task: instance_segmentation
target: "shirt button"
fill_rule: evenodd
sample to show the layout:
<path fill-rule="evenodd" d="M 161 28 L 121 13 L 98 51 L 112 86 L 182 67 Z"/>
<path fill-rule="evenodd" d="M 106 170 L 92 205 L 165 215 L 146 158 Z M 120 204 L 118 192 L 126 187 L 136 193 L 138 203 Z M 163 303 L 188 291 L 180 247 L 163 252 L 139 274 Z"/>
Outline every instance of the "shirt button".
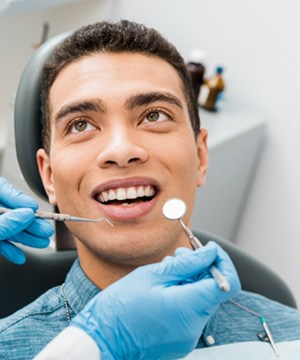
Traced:
<path fill-rule="evenodd" d="M 208 335 L 206 338 L 207 343 L 210 345 L 214 345 L 215 344 L 215 340 L 213 336 L 212 335 Z"/>

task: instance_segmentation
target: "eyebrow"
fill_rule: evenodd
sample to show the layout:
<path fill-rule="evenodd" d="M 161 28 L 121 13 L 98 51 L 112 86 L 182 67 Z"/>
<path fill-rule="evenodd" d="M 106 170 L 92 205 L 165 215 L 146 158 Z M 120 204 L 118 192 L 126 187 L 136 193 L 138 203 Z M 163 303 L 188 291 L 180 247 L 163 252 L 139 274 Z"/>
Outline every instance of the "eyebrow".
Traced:
<path fill-rule="evenodd" d="M 125 106 L 130 110 L 136 107 L 147 105 L 159 101 L 168 103 L 173 104 L 182 109 L 183 109 L 183 105 L 181 101 L 177 97 L 170 93 L 166 92 L 151 92 L 147 93 L 143 93 L 132 96 L 125 102 Z M 93 100 L 81 100 L 73 102 L 64 106 L 56 113 L 55 118 L 55 122 L 57 122 L 69 114 L 78 113 L 88 111 L 99 112 L 103 113 L 106 111 L 106 107 L 100 99 Z"/>
<path fill-rule="evenodd" d="M 129 98 L 126 102 L 125 105 L 130 110 L 136 107 L 151 104 L 151 103 L 159 101 L 171 104 L 173 104 L 182 109 L 183 109 L 183 105 L 181 101 L 175 96 L 172 94 L 168 92 L 148 92 L 150 93 L 146 93 L 138 94 Z"/>
<path fill-rule="evenodd" d="M 69 114 L 71 114 L 81 112 L 91 111 L 96 112 L 100 112 L 104 113 L 105 111 L 105 107 L 101 100 L 97 99 L 95 100 L 90 100 L 76 101 L 71 103 L 64 106 L 56 113 L 55 118 L 55 122 L 57 122 L 61 119 Z"/>

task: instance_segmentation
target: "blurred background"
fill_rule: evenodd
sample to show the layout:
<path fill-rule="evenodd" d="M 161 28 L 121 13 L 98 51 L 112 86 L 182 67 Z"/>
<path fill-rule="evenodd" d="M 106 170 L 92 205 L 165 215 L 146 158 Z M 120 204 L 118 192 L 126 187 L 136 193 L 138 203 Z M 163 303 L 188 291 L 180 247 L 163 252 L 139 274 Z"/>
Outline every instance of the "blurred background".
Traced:
<path fill-rule="evenodd" d="M 231 240 L 277 272 L 291 288 L 300 306 L 300 288 L 298 278 L 300 266 L 300 165 L 298 158 L 300 151 L 300 129 L 299 92 L 300 76 L 299 68 L 300 32 L 299 26 L 300 4 L 298 0 L 254 0 L 250 1 L 228 0 L 150 0 L 50 0 L 1 0 L 0 7 L 0 174 L 6 176 L 15 186 L 22 187 L 22 180 L 15 175 L 16 164 L 9 158 L 13 156 L 13 134 L 12 127 L 14 98 L 21 73 L 28 60 L 45 37 L 50 37 L 67 30 L 72 30 L 82 25 L 105 19 L 114 20 L 124 18 L 141 22 L 158 30 L 175 45 L 188 63 L 192 49 L 200 48 L 205 50 L 206 56 L 204 60 L 207 76 L 212 75 L 216 66 L 223 66 L 225 87 L 222 107 L 215 114 L 200 108 L 200 116 L 211 137 L 212 167 L 207 183 L 208 191 L 198 194 L 194 226 L 205 228 Z M 220 201 L 215 200 L 225 195 L 227 199 Z"/>

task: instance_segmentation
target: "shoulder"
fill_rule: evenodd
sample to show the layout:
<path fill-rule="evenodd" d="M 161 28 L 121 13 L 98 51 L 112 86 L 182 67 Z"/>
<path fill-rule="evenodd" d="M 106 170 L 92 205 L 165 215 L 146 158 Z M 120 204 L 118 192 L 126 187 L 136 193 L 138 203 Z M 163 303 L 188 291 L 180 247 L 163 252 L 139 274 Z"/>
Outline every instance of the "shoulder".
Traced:
<path fill-rule="evenodd" d="M 208 323 L 205 331 L 204 336 L 212 335 L 217 344 L 222 344 L 246 341 L 258 341 L 258 334 L 265 333 L 259 317 L 265 318 L 272 333 L 275 342 L 300 340 L 300 311 L 271 300 L 258 294 L 243 291 L 232 301 L 228 301 L 220 306 L 218 310 Z"/>
<path fill-rule="evenodd" d="M 274 322 L 276 317 L 276 322 L 282 322 L 286 317 L 294 319 L 297 324 L 299 324 L 300 318 L 300 311 L 270 299 L 258 294 L 244 291 L 242 291 L 239 296 L 234 299 L 233 300 L 253 310 L 261 316 L 267 317 Z M 237 311 L 237 306 L 231 303 L 229 308 L 233 311 Z M 225 308 L 229 306 L 228 302 L 224 304 Z"/>
<path fill-rule="evenodd" d="M 64 328 L 68 325 L 63 301 L 60 295 L 59 287 L 51 289 L 27 306 L 8 317 L 0 320 L 0 357 L 7 354 L 12 358 L 17 359 L 21 356 L 22 359 L 30 359 Z"/>
<path fill-rule="evenodd" d="M 59 296 L 59 288 L 54 288 L 49 290 L 34 301 L 30 304 L 20 310 L 9 316 L 5 318 L 0 320 L 0 334 L 10 331 L 28 323 L 32 321 L 37 318 L 47 317 L 54 313 L 63 306 L 63 303 Z"/>

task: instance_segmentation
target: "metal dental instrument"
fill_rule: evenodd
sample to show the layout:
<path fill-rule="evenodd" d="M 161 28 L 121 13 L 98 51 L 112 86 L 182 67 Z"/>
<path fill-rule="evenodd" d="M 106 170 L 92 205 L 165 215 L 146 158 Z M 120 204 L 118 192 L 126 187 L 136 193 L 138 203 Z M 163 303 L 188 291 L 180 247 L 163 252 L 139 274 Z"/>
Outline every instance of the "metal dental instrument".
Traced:
<path fill-rule="evenodd" d="M 172 220 L 178 220 L 182 227 L 186 236 L 187 236 L 194 250 L 203 246 L 199 239 L 193 235 L 192 231 L 185 225 L 182 219 L 186 211 L 186 205 L 184 201 L 180 199 L 176 198 L 172 198 L 165 203 L 162 210 L 163 214 L 167 219 Z M 210 267 L 210 271 L 222 291 L 227 292 L 230 290 L 230 284 L 221 272 L 213 265 Z"/>
<path fill-rule="evenodd" d="M 267 335 L 267 336 L 272 348 L 278 358 L 280 356 L 274 341 L 270 330 L 267 324 L 265 319 L 262 317 L 260 317 L 260 320 Z"/>
<path fill-rule="evenodd" d="M 91 219 L 73 216 L 72 216 L 68 214 L 55 213 L 39 211 L 35 211 L 35 217 L 43 219 L 53 220 L 56 221 L 67 221 L 88 222 L 93 222 L 106 221 L 109 225 L 114 226 L 108 219 L 104 217 L 96 219 Z M 0 208 L 0 214 L 2 214 L 10 211 L 14 209 L 2 208 Z"/>

